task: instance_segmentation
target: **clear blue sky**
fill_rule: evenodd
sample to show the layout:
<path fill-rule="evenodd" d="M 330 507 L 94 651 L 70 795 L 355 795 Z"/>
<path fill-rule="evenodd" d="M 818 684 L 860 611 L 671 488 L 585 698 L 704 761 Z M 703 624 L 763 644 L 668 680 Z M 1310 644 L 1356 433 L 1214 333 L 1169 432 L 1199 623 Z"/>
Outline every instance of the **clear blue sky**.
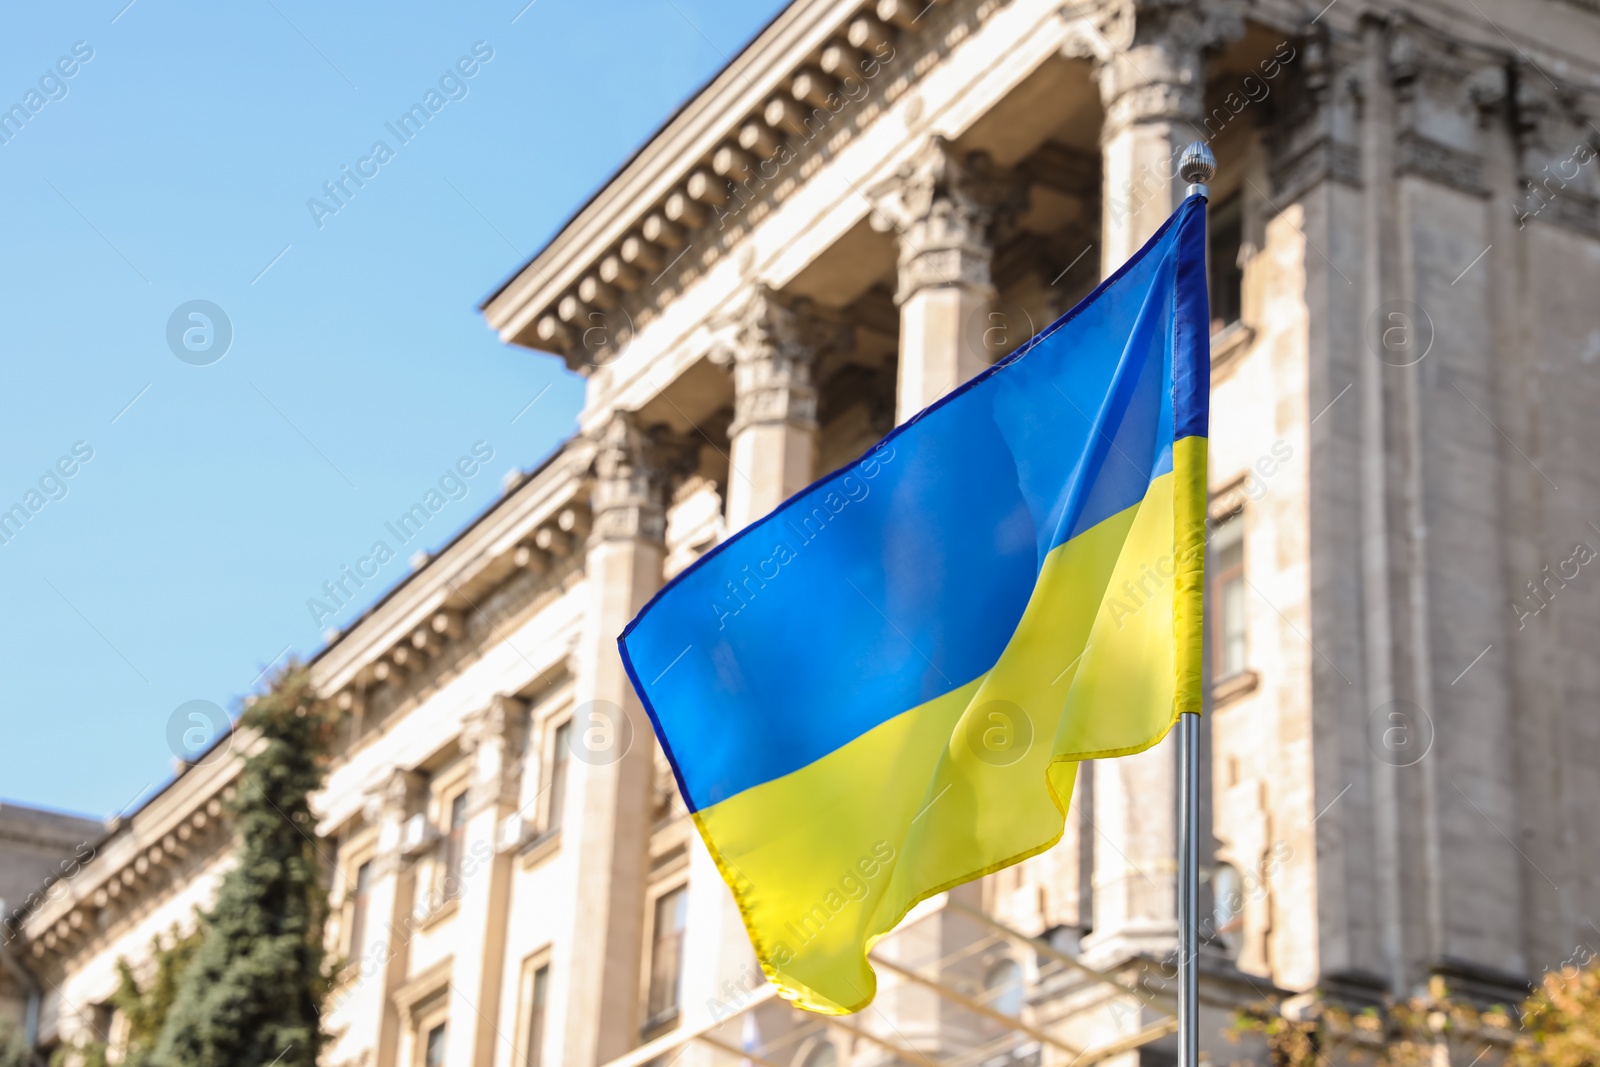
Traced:
<path fill-rule="evenodd" d="M 0 797 L 103 816 L 124 809 L 171 777 L 168 724 L 181 704 L 206 700 L 232 711 L 280 649 L 307 658 L 323 641 L 307 602 L 479 442 L 494 455 L 408 547 L 437 548 L 495 499 L 505 471 L 533 466 L 572 430 L 583 386 L 553 358 L 502 346 L 475 309 L 663 120 L 781 7 L 777 0 L 669 0 L 315 4 L 300 0 L 247 0 L 227 5 L 148 0 L 15 7 L 0 38 L 0 109 L 23 108 L 0 128 L 0 178 L 6 222 L 1 248 L 0 510 L 21 504 L 28 517 L 0 548 Z M 200 320 L 181 320 L 201 353 L 182 361 L 168 344 L 168 319 L 194 299 L 222 308 L 233 334 L 224 357 Z M 307 207 L 346 166 L 371 174 L 334 214 Z M 392 560 L 331 623 L 345 624 L 408 571 L 405 559 Z M 408 144 L 386 129 L 417 102 L 438 107 Z"/>

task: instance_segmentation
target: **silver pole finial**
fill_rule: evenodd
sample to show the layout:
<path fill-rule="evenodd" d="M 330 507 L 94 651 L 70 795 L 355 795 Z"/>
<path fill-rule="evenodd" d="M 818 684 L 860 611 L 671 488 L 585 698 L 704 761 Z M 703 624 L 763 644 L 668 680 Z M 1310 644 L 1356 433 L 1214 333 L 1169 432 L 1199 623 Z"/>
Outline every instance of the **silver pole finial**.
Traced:
<path fill-rule="evenodd" d="M 1208 184 L 1216 175 L 1217 163 L 1214 153 L 1204 142 L 1197 141 L 1191 143 L 1184 149 L 1180 159 L 1179 174 L 1189 184 L 1186 190 L 1186 196 L 1198 195 L 1209 197 Z"/>

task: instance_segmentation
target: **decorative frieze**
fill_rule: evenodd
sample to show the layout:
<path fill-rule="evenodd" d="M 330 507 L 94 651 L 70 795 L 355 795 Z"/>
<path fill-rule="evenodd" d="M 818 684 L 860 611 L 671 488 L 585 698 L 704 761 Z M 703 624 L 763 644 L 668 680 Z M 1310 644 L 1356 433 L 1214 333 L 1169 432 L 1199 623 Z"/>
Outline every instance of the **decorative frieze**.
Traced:
<path fill-rule="evenodd" d="M 1300 146 L 1294 154 L 1285 159 L 1273 161 L 1271 169 L 1274 202 L 1282 205 L 1298 199 L 1320 182 L 1332 180 L 1356 189 L 1362 186 L 1360 151 L 1355 145 L 1339 142 L 1331 136 L 1324 136 Z"/>
<path fill-rule="evenodd" d="M 1473 196 L 1487 196 L 1489 192 L 1480 145 L 1482 113 L 1493 109 L 1504 94 L 1503 61 L 1492 53 L 1441 38 L 1419 24 L 1407 22 L 1396 27 L 1390 37 L 1386 61 L 1395 96 L 1397 128 L 1394 163 L 1397 174 L 1411 174 Z"/>
<path fill-rule="evenodd" d="M 1473 196 L 1487 196 L 1489 191 L 1485 178 L 1482 157 L 1434 139 L 1415 130 L 1400 131 L 1395 143 L 1395 167 L 1398 174 L 1413 174 Z"/>
<path fill-rule="evenodd" d="M 1518 67 L 1513 107 L 1516 132 L 1520 190 L 1514 208 L 1520 227 L 1536 220 L 1600 238 L 1600 138 L 1594 119 L 1584 112 L 1582 98 L 1574 88 L 1553 86 L 1525 63 Z"/>
<path fill-rule="evenodd" d="M 1360 69 L 1363 58 L 1359 40 L 1337 37 L 1324 25 L 1297 43 L 1295 54 L 1285 64 L 1287 73 L 1274 98 L 1266 133 L 1269 171 L 1273 185 L 1272 201 L 1281 207 L 1295 201 L 1324 181 L 1333 181 L 1357 189 L 1363 185 L 1359 142 L 1363 92 Z"/>

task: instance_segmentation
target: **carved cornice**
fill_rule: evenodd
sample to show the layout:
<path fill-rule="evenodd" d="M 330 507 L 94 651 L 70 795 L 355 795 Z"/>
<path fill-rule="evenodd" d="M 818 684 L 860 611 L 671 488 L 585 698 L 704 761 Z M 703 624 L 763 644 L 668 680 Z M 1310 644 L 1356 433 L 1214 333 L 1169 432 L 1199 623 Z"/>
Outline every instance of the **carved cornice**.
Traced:
<path fill-rule="evenodd" d="M 902 302 L 926 287 L 960 286 L 993 295 L 991 272 L 996 228 L 1026 208 L 1028 187 L 1018 176 L 999 171 L 985 152 L 958 154 L 949 140 L 935 134 L 915 157 L 902 166 L 893 178 L 869 191 L 875 207 L 872 224 L 881 231 L 895 231 L 899 237 L 899 278 L 896 301 Z"/>
<path fill-rule="evenodd" d="M 1447 39 L 1416 22 L 1407 20 L 1396 25 L 1389 36 L 1386 62 L 1397 105 L 1396 171 L 1401 174 L 1413 174 L 1473 196 L 1487 196 L 1489 192 L 1479 141 L 1483 117 L 1501 104 L 1505 94 L 1504 59 L 1494 53 Z"/>
<path fill-rule="evenodd" d="M 167 789 L 181 791 L 178 796 L 159 795 L 125 820 L 114 821 L 108 836 L 73 854 L 71 866 L 0 920 L 0 951 L 23 941 L 36 967 L 54 968 L 97 943 L 131 914 L 143 914 L 153 897 L 178 891 L 184 883 L 184 869 L 220 853 L 232 840 L 229 806 L 235 797 L 239 760 L 235 754 L 218 763 L 200 769 L 208 774 L 205 791 L 193 797 L 182 794 L 183 778 Z M 249 746 L 249 735 L 236 738 L 235 745 Z"/>
<path fill-rule="evenodd" d="M 379 734 L 381 723 L 447 677 L 494 638 L 495 618 L 513 604 L 522 605 L 561 586 L 580 563 L 592 523 L 588 500 L 594 443 L 578 436 L 568 441 L 540 470 L 507 481 L 506 495 L 478 518 L 449 545 L 335 639 L 312 663 L 313 684 L 347 717 L 345 754 Z"/>
<path fill-rule="evenodd" d="M 1600 134 L 1596 134 L 1594 117 L 1586 112 L 1582 95 L 1573 86 L 1554 86 L 1525 64 L 1518 64 L 1515 78 L 1516 90 L 1512 98 L 1521 194 L 1515 208 L 1521 225 L 1534 220 L 1600 237 Z"/>
<path fill-rule="evenodd" d="M 935 4 L 894 0 L 797 0 L 636 155 L 549 245 L 482 306 L 487 319 L 504 340 L 561 353 L 573 370 L 586 374 L 612 358 L 596 363 L 583 341 L 597 314 L 608 338 L 645 324 L 659 304 L 672 298 L 687 281 L 704 273 L 761 214 L 765 203 L 806 170 L 806 161 L 818 153 L 838 153 L 842 140 L 907 91 L 929 62 L 953 50 L 1008 0 L 956 0 Z"/>

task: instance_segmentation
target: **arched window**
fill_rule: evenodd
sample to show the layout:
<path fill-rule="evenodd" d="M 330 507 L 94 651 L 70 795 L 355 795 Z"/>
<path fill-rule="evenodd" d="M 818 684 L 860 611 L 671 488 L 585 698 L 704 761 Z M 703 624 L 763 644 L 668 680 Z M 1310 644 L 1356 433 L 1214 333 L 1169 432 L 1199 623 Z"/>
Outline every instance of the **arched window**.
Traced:
<path fill-rule="evenodd" d="M 1243 881 L 1237 869 L 1227 863 L 1217 865 L 1212 878 L 1213 902 L 1213 929 L 1215 938 L 1223 947 L 1230 959 L 1237 959 L 1243 943 L 1243 911 L 1245 900 Z"/>
<path fill-rule="evenodd" d="M 1006 1015 L 1014 1017 L 1019 1016 L 1023 1005 L 1024 993 L 1022 968 L 1013 960 L 1005 959 L 994 964 L 987 973 L 984 983 L 986 1001 L 990 1007 Z"/>
<path fill-rule="evenodd" d="M 836 1048 L 830 1040 L 823 1038 L 816 1043 L 806 1054 L 800 1067 L 838 1067 L 838 1057 Z"/>

